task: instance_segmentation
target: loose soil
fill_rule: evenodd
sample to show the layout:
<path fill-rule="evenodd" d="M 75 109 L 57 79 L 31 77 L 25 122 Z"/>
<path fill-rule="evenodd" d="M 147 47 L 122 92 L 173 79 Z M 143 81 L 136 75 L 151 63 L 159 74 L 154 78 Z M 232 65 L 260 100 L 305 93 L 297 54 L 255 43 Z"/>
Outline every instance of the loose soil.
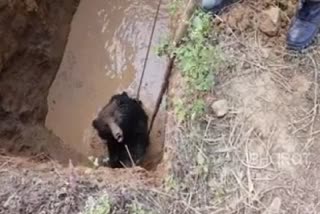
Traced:
<path fill-rule="evenodd" d="M 0 66 L 0 132 L 1 146 L 6 152 L 14 155 L 21 154 L 33 155 L 48 151 L 47 145 L 51 146 L 55 148 L 61 147 L 59 139 L 54 136 L 51 132 L 41 127 L 44 123 L 47 112 L 47 97 L 49 88 L 55 77 L 58 68 L 62 58 L 69 31 L 69 25 L 79 1 L 54 1 L 56 2 L 43 1 L 40 3 L 32 0 L 30 1 L 2 1 L 0 15 L 1 28 L 0 30 L 2 39 L 0 43 L 0 57 L 1 61 Z M 61 156 L 58 148 L 50 154 L 55 158 Z M 77 153 L 70 150 L 70 158 L 71 157 L 78 157 Z M 46 142 L 48 138 L 50 143 Z M 67 146 L 65 149 L 69 150 Z"/>

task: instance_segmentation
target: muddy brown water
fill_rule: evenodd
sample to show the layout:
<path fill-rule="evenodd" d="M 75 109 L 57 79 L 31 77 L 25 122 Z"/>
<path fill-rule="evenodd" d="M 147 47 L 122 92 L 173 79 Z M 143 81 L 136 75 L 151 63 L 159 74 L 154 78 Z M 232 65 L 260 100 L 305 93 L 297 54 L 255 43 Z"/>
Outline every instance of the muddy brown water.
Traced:
<path fill-rule="evenodd" d="M 72 148 L 85 156 L 98 155 L 103 154 L 100 140 L 91 126 L 91 122 L 98 112 L 108 101 L 113 94 L 126 90 L 132 95 L 136 94 L 141 75 L 158 1 L 144 0 L 82 0 L 73 19 L 71 30 L 62 63 L 50 90 L 48 98 L 49 109 L 45 125 Z M 143 102 L 149 115 L 153 110 L 155 102 L 159 92 L 165 68 L 165 60 L 158 58 L 151 49 L 146 71 L 144 75 L 140 98 Z M 155 165 L 161 159 L 164 137 L 164 116 L 158 116 L 157 125 L 151 135 L 151 145 L 147 157 L 146 167 Z M 169 30 L 169 19 L 164 2 L 161 8 L 152 44 L 153 48 Z"/>

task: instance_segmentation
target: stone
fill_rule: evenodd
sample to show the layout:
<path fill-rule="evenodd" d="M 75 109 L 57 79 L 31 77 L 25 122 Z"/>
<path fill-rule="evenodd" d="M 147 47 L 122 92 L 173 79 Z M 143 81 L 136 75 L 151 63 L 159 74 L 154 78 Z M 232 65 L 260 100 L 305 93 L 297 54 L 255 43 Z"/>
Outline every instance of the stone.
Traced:
<path fill-rule="evenodd" d="M 229 109 L 227 100 L 223 99 L 216 101 L 211 105 L 211 107 L 215 115 L 220 118 L 225 116 L 228 113 Z"/>
<path fill-rule="evenodd" d="M 39 8 L 38 9 L 38 5 L 36 1 L 34 0 L 24 0 L 24 2 L 26 6 L 27 11 L 30 12 L 37 12 Z"/>
<path fill-rule="evenodd" d="M 280 8 L 276 7 L 272 7 L 262 12 L 259 18 L 259 28 L 262 32 L 271 37 L 272 37 L 277 35 L 279 31 L 281 22 L 280 12 Z"/>
<path fill-rule="evenodd" d="M 276 198 L 275 197 L 267 209 L 262 213 L 265 214 L 279 214 L 280 212 L 281 202 L 282 204 L 281 198 L 277 197 Z"/>
<path fill-rule="evenodd" d="M 89 168 L 87 168 L 86 170 L 85 168 L 84 174 L 87 174 L 88 175 L 93 173 L 93 169 Z"/>

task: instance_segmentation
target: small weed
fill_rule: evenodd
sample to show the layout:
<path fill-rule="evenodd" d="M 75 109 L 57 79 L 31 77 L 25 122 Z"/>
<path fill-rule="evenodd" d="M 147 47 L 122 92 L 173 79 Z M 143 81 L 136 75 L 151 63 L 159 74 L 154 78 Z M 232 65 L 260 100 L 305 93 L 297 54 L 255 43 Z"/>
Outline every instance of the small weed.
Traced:
<path fill-rule="evenodd" d="M 170 4 L 169 5 L 169 12 L 171 15 L 175 15 L 176 12 L 177 14 L 178 9 L 182 6 L 183 0 L 172 0 Z"/>
<path fill-rule="evenodd" d="M 172 190 L 176 190 L 178 189 L 178 185 L 176 180 L 175 179 L 171 174 L 170 176 L 166 177 L 164 183 L 165 192 L 168 192 Z"/>
<path fill-rule="evenodd" d="M 170 40 L 169 38 L 165 38 L 160 41 L 159 46 L 158 44 L 155 48 L 155 52 L 157 56 L 161 57 L 167 55 L 169 55 L 174 52 L 174 47 L 171 45 Z"/>
<path fill-rule="evenodd" d="M 204 151 L 198 151 L 196 161 L 197 159 L 197 168 L 198 174 L 207 174 L 209 170 L 208 168 L 208 164 L 203 152 Z"/>
<path fill-rule="evenodd" d="M 203 100 L 199 99 L 196 100 L 191 103 L 188 103 L 188 100 L 185 98 L 181 98 L 183 99 L 178 99 L 173 101 L 173 107 L 175 114 L 177 118 L 180 122 L 191 119 L 192 120 L 194 120 L 202 116 L 205 111 L 205 103 Z"/>
<path fill-rule="evenodd" d="M 130 214 L 152 214 L 152 213 L 144 209 L 141 204 L 135 201 L 130 205 Z"/>
<path fill-rule="evenodd" d="M 86 200 L 85 211 L 82 213 L 85 214 L 109 214 L 111 211 L 111 204 L 108 196 L 107 195 L 103 195 L 105 196 L 102 196 L 97 199 L 93 198 L 94 197 L 89 197 L 87 201 Z"/>
<path fill-rule="evenodd" d="M 197 119 L 197 117 L 201 116 L 205 111 L 205 102 L 203 100 L 199 99 L 195 101 L 191 106 L 191 119 L 193 120 Z"/>
<path fill-rule="evenodd" d="M 181 99 L 176 99 L 178 100 L 173 100 L 173 108 L 176 116 L 178 120 L 179 121 L 183 121 L 187 118 L 188 114 L 188 110 L 185 106 L 184 101 Z"/>

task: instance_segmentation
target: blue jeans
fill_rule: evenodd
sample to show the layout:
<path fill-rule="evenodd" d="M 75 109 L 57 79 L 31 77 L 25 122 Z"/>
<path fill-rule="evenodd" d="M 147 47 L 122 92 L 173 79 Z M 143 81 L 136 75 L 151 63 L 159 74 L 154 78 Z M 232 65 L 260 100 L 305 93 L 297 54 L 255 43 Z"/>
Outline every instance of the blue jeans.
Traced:
<path fill-rule="evenodd" d="M 231 1 L 229 0 L 202 0 L 202 6 L 204 9 L 208 9 L 209 10 L 216 6 L 217 6 L 227 1 Z M 320 0 L 301 0 L 303 1 L 307 1 L 320 2 Z"/>
<path fill-rule="evenodd" d="M 218 5 L 224 3 L 222 2 L 227 0 L 202 0 L 202 8 L 209 10 Z"/>

